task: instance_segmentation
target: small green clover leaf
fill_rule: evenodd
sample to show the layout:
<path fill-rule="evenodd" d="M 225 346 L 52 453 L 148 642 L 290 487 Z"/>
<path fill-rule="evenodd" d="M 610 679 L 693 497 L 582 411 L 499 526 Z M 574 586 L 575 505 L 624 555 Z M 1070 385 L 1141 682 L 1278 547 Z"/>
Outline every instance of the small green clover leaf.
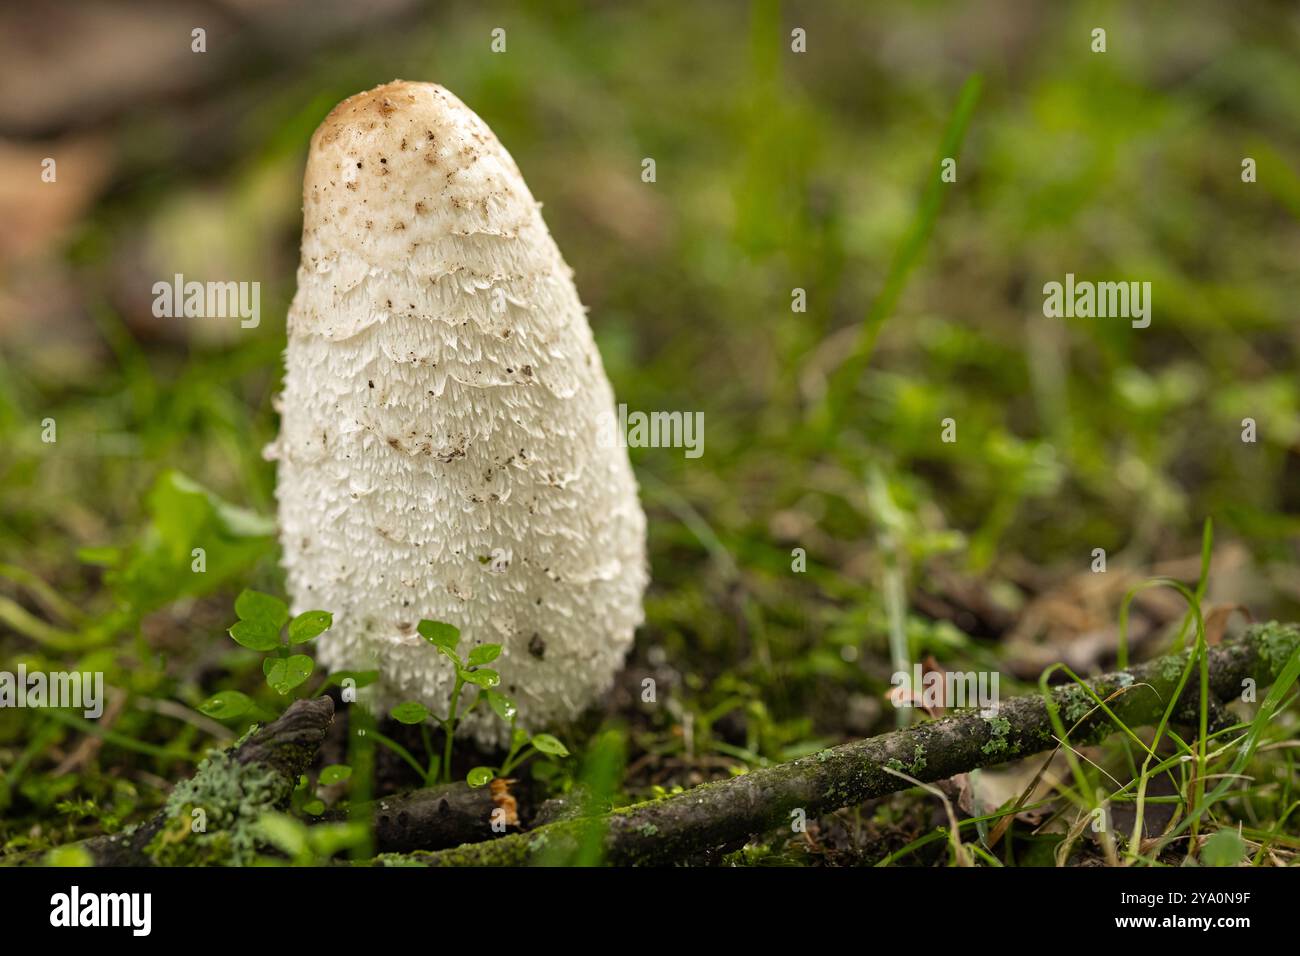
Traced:
<path fill-rule="evenodd" d="M 265 652 L 273 650 L 280 646 L 279 630 L 265 623 L 245 620 L 240 620 L 229 628 L 228 632 L 235 641 L 242 646 L 252 650 Z"/>
<path fill-rule="evenodd" d="M 241 621 L 265 626 L 277 633 L 289 619 L 289 611 L 285 602 L 275 596 L 252 590 L 246 589 L 236 598 L 235 610 Z"/>
<path fill-rule="evenodd" d="M 314 667 L 312 659 L 306 655 L 297 654 L 281 657 L 266 658 L 262 664 L 268 685 L 283 696 L 306 681 L 310 676 Z"/>
<path fill-rule="evenodd" d="M 418 633 L 427 641 L 437 647 L 454 652 L 460 640 L 460 631 L 455 626 L 441 622 L 429 620 L 421 620 L 417 626 Z"/>
<path fill-rule="evenodd" d="M 326 611 L 313 610 L 304 612 L 293 619 L 288 628 L 289 643 L 295 645 L 309 642 L 331 627 L 332 623 L 332 614 Z"/>
<path fill-rule="evenodd" d="M 563 743 L 553 736 L 549 734 L 542 733 L 533 735 L 530 742 L 536 748 L 543 753 L 561 757 L 569 757 L 569 752 Z"/>
<path fill-rule="evenodd" d="M 466 682 L 486 689 L 496 688 L 500 683 L 501 679 L 499 673 L 489 668 L 481 668 L 474 671 L 460 670 L 460 678 Z"/>
<path fill-rule="evenodd" d="M 218 720 L 227 720 L 236 718 L 246 713 L 254 707 L 254 702 L 246 695 L 238 691 L 226 691 L 214 695 L 198 707 L 201 713 Z"/>
<path fill-rule="evenodd" d="M 493 690 L 485 690 L 484 692 L 493 711 L 503 720 L 508 722 L 514 718 L 517 712 L 517 705 L 512 699 Z"/>
<path fill-rule="evenodd" d="M 501 654 L 502 646 L 498 644 L 483 644 L 473 648 L 469 655 L 467 662 L 468 666 L 474 666 L 486 664 L 492 662 Z"/>
<path fill-rule="evenodd" d="M 402 723 L 412 725 L 421 723 L 428 719 L 430 715 L 428 710 L 421 702 L 411 700 L 398 705 L 390 711 L 392 718 Z"/>
<path fill-rule="evenodd" d="M 345 765 L 334 764 L 324 767 L 321 771 L 318 778 L 318 784 L 327 786 L 348 780 L 352 775 L 352 767 Z"/>

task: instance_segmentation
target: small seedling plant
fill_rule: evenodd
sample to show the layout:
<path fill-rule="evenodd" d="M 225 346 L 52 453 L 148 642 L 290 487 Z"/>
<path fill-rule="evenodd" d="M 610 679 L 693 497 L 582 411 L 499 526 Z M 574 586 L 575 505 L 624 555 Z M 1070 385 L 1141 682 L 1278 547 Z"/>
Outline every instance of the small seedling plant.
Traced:
<path fill-rule="evenodd" d="M 499 766 L 478 765 L 469 771 L 466 780 L 471 787 L 483 786 L 495 778 L 505 776 L 539 753 L 551 758 L 567 757 L 569 752 L 562 742 L 550 734 L 531 734 L 517 725 L 517 707 L 515 701 L 496 689 L 500 684 L 500 673 L 486 666 L 496 660 L 502 649 L 500 644 L 478 644 L 463 658 L 459 651 L 461 632 L 453 624 L 423 619 L 417 627 L 418 633 L 450 661 L 456 672 L 447 717 L 435 715 L 421 702 L 412 700 L 401 703 L 392 709 L 391 716 L 401 723 L 420 726 L 427 759 L 423 766 L 405 747 L 379 733 L 377 739 L 396 753 L 418 772 L 428 785 L 440 780 L 450 783 L 453 740 L 457 722 L 480 705 L 485 705 L 511 726 L 511 743 L 505 759 Z M 441 756 L 434 751 L 429 731 L 430 720 L 439 725 L 444 733 L 444 746 Z M 461 696 L 467 687 L 474 687 L 478 691 L 469 707 L 461 711 Z"/>
<path fill-rule="evenodd" d="M 317 788 L 328 787 L 348 781 L 352 776 L 352 768 L 344 764 L 332 764 L 322 768 L 314 785 L 307 774 L 300 775 L 296 786 L 291 795 L 291 806 L 297 811 L 311 816 L 318 817 L 324 814 L 326 809 L 325 799 L 317 792 Z"/>
<path fill-rule="evenodd" d="M 227 631 L 240 646 L 267 654 L 261 665 L 267 685 L 282 697 L 286 697 L 306 683 L 316 668 L 311 657 L 294 649 L 306 645 L 330 628 L 333 621 L 331 611 L 309 610 L 291 618 L 287 604 L 277 596 L 246 589 L 236 598 L 235 609 L 238 619 Z M 214 695 L 197 708 L 203 713 L 220 721 L 265 721 L 275 716 L 241 691 L 227 690 Z M 293 792 L 291 804 L 295 810 L 314 816 L 324 813 L 326 804 L 316 792 L 316 787 L 326 787 L 349 780 L 352 769 L 345 765 L 331 765 L 322 769 L 314 785 L 306 774 L 301 775 Z M 332 675 L 321 687 L 350 676 L 361 686 L 374 677 L 365 673 L 343 672 Z"/>
<path fill-rule="evenodd" d="M 455 729 L 464 716 L 484 704 L 511 727 L 510 748 L 500 766 L 477 765 L 467 773 L 467 784 L 479 788 L 497 777 L 504 777 L 538 754 L 554 760 L 570 755 L 564 744 L 550 733 L 531 734 L 517 724 L 516 701 L 498 691 L 501 675 L 489 666 L 502 652 L 501 644 L 478 644 L 463 658 L 460 653 L 461 633 L 455 625 L 426 619 L 419 622 L 417 632 L 455 667 L 455 679 L 446 717 L 434 714 L 422 703 L 411 699 L 394 707 L 389 715 L 400 723 L 419 726 L 427 759 L 422 763 L 402 744 L 375 730 L 374 738 L 397 755 L 417 772 L 426 785 L 451 781 L 451 761 Z M 245 589 L 234 602 L 238 620 L 227 631 L 243 647 L 266 654 L 262 668 L 268 686 L 283 698 L 305 684 L 314 672 L 314 660 L 298 650 L 329 629 L 333 622 L 331 611 L 309 610 L 291 618 L 286 602 L 273 595 Z M 202 713 L 221 721 L 264 720 L 273 716 L 241 691 L 229 690 L 214 695 L 198 707 Z M 294 793 L 295 808 L 318 815 L 324 808 L 305 775 Z M 351 679 L 358 688 L 373 681 L 377 673 L 346 671 L 332 674 L 325 685 Z M 441 728 L 445 737 L 441 754 L 434 749 L 429 727 L 431 721 Z M 318 785 L 340 782 L 336 772 L 348 770 L 343 766 L 323 770 Z M 462 711 L 462 697 L 467 687 L 478 691 L 472 702 Z"/>
<path fill-rule="evenodd" d="M 330 628 L 333 621 L 331 611 L 307 610 L 291 619 L 287 603 L 273 595 L 246 589 L 236 599 L 235 610 L 239 619 L 227 631 L 240 646 L 267 654 L 261 666 L 268 686 L 283 698 L 305 683 L 315 670 L 312 657 L 293 649 L 307 644 Z M 264 719 L 269 715 L 247 695 L 234 689 L 214 694 L 198 708 L 201 712 L 218 720 L 234 720 L 242 718 Z"/>

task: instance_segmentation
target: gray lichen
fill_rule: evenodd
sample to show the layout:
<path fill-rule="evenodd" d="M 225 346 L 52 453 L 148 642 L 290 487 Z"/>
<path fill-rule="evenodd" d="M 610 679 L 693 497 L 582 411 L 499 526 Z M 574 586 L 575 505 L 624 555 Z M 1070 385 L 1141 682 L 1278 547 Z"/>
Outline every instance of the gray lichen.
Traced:
<path fill-rule="evenodd" d="M 1007 738 L 1011 728 L 1010 722 L 1007 718 L 1000 716 L 984 718 L 990 728 L 992 736 L 981 748 L 983 753 L 990 755 L 1008 753 L 1009 745 Z"/>
<path fill-rule="evenodd" d="M 246 865 L 254 861 L 263 842 L 257 824 L 263 814 L 279 805 L 287 795 L 288 786 L 284 777 L 273 769 L 260 764 L 242 764 L 228 751 L 212 751 L 200 764 L 194 776 L 178 784 L 164 806 L 166 822 L 148 846 L 147 852 L 159 865 L 195 865 L 207 863 Z"/>
<path fill-rule="evenodd" d="M 1261 660 L 1267 665 L 1271 674 L 1277 675 L 1300 647 L 1300 627 L 1272 621 L 1258 626 L 1253 632 Z"/>
<path fill-rule="evenodd" d="M 914 757 L 911 768 L 912 772 L 915 774 L 925 769 L 927 763 L 924 746 L 918 743 L 914 748 Z"/>
<path fill-rule="evenodd" d="M 1084 718 L 1096 704 L 1085 690 L 1077 685 L 1071 685 L 1060 692 L 1058 698 L 1062 719 L 1068 729 Z"/>
<path fill-rule="evenodd" d="M 1160 678 L 1166 682 L 1175 683 L 1179 680 L 1188 663 L 1189 657 L 1189 651 L 1184 651 L 1164 658 L 1160 661 L 1159 672 Z"/>

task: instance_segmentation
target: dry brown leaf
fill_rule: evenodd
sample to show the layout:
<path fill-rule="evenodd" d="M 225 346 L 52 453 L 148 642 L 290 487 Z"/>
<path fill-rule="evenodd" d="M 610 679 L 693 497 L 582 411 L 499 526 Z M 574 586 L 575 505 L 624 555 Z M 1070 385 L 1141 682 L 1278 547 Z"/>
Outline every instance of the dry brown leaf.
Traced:
<path fill-rule="evenodd" d="M 1205 637 L 1208 645 L 1213 646 L 1221 643 L 1229 619 L 1234 611 L 1241 611 L 1249 623 L 1254 621 L 1253 617 L 1248 608 L 1240 604 L 1213 605 L 1211 609 L 1204 617 Z"/>

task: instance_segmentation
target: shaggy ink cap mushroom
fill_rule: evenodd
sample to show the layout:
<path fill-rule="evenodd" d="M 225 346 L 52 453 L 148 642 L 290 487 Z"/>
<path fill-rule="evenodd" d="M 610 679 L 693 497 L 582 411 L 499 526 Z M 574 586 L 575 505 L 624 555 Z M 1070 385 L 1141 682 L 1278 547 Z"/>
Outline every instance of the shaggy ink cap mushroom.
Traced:
<path fill-rule="evenodd" d="M 277 493 L 285 570 L 295 611 L 320 607 L 334 612 L 334 626 L 319 639 L 318 656 L 331 669 L 379 670 L 373 693 L 380 708 L 413 698 L 446 715 L 454 677 L 451 664 L 415 631 L 421 618 L 459 626 L 464 655 L 476 644 L 501 644 L 501 690 L 517 700 L 520 724 L 533 732 L 575 716 L 608 689 L 640 624 L 646 578 L 645 521 L 625 448 L 601 439 L 615 401 L 574 283 L 519 169 L 487 125 L 456 97 L 438 85 L 395 81 L 342 101 L 313 135 L 304 181 L 304 223 L 297 291 L 290 309 L 280 436 L 268 453 L 278 460 Z M 482 706 L 467 716 L 460 729 L 485 744 L 505 742 L 508 726 Z"/>

